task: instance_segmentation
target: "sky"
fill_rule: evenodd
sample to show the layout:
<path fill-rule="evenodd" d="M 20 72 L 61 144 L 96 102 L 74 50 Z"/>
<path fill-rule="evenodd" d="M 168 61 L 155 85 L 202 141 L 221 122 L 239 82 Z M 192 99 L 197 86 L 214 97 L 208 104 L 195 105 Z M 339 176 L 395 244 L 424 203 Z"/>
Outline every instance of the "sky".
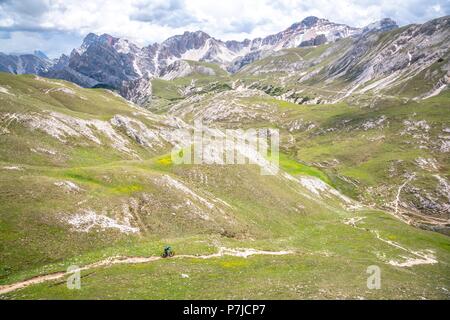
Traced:
<path fill-rule="evenodd" d="M 400 25 L 419 23 L 450 14 L 450 0 L 280 0 L 91 0 L 87 1 L 71 0 L 0 0 L 0 52 L 11 53 L 28 53 L 38 49 L 53 58 L 70 51 L 80 45 L 85 35 L 91 32 L 99 34 L 107 33 L 114 36 L 127 38 L 140 46 L 163 41 L 169 37 L 187 31 L 201 30 L 218 39 L 227 40 L 240 40 L 264 36 L 279 32 L 311 15 L 356 27 L 361 27 L 385 17 L 390 17 Z"/>

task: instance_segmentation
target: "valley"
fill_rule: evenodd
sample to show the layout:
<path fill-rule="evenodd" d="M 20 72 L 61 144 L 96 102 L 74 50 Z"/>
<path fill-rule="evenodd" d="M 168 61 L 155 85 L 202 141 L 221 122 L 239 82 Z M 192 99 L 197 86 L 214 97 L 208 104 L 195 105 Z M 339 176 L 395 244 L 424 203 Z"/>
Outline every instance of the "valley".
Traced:
<path fill-rule="evenodd" d="M 123 40 L 90 34 L 71 56 L 70 62 L 57 70 L 17 72 L 0 72 L 0 299 L 450 299 L 450 268 L 450 94 L 448 90 L 450 17 L 444 17 L 422 24 L 398 28 L 392 20 L 360 29 L 309 18 L 277 36 L 240 43 L 222 42 L 198 32 L 175 37 L 154 48 L 159 55 L 169 55 L 167 48 L 183 48 L 176 41 L 190 48 L 154 65 L 144 65 L 142 50 Z M 174 164 L 170 153 L 175 145 L 191 146 L 180 128 L 190 133 L 199 118 L 205 126 L 216 129 L 272 128 L 280 134 L 279 169 L 275 175 L 260 175 L 261 168 L 269 165 L 268 159 L 259 159 L 256 164 L 229 165 L 209 164 Z M 117 63 L 122 75 L 118 78 L 109 59 L 107 68 L 98 63 L 105 50 L 114 57 L 125 50 L 129 64 Z M 212 58 L 201 48 L 206 43 L 235 52 L 231 60 Z M 78 266 L 81 273 L 81 290 L 67 289 L 67 267 Z M 381 269 L 381 289 L 369 289 L 366 282 L 370 265 Z M 163 246 L 171 245 L 177 254 L 172 258 L 160 259 Z M 319 37 L 318 30 L 339 29 L 339 37 Z M 100 70 L 82 70 L 88 64 Z M 185 42 L 186 37 L 195 37 L 195 42 Z M 213 139 L 203 142 L 213 146 Z"/>

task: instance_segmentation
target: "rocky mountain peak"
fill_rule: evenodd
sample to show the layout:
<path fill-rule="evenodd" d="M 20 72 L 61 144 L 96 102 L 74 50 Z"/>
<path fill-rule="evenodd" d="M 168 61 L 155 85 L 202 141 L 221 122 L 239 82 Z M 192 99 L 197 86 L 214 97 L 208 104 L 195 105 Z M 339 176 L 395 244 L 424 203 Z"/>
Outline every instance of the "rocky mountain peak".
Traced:
<path fill-rule="evenodd" d="M 99 37 L 99 41 L 104 44 L 110 45 L 110 46 L 114 44 L 115 42 L 119 40 L 119 38 L 116 38 L 108 34 L 103 34 Z"/>
<path fill-rule="evenodd" d="M 49 60 L 48 56 L 43 52 L 39 50 L 36 50 L 32 53 L 37 57 L 41 59 L 48 60 Z"/>
<path fill-rule="evenodd" d="M 84 39 L 81 46 L 78 51 L 82 51 L 83 52 L 88 48 L 93 45 L 100 44 L 107 45 L 111 46 L 112 45 L 120 39 L 116 38 L 110 35 L 105 33 L 101 35 L 100 36 L 94 33 L 89 33 Z"/>
<path fill-rule="evenodd" d="M 398 28 L 398 26 L 396 22 L 390 18 L 384 18 L 380 20 L 370 24 L 366 26 L 362 29 L 362 33 L 372 32 L 374 31 L 379 32 L 383 32 L 391 30 Z"/>
<path fill-rule="evenodd" d="M 212 37 L 208 35 L 208 34 L 202 31 L 196 31 L 194 32 L 186 31 L 181 35 L 176 35 L 171 37 L 164 41 L 161 45 L 164 46 L 170 46 L 175 43 L 183 43 L 189 46 L 189 42 L 195 46 L 195 44 L 202 44 Z"/>
<path fill-rule="evenodd" d="M 0 60 L 1 70 L 17 73 L 36 70 L 51 77 L 67 79 L 83 86 L 104 85 L 115 88 L 121 88 L 124 82 L 133 81 L 142 77 L 162 77 L 162 71 L 175 61 L 180 59 L 215 63 L 232 72 L 236 72 L 246 65 L 282 49 L 299 47 L 316 46 L 326 43 L 331 43 L 343 38 L 353 36 L 358 37 L 361 33 L 372 32 L 382 32 L 398 27 L 392 19 L 386 18 L 362 28 L 355 28 L 313 16 L 309 16 L 291 26 L 283 31 L 261 38 L 239 41 L 221 41 L 200 30 L 192 32 L 188 31 L 171 37 L 161 43 L 155 43 L 142 48 L 125 39 L 106 34 L 99 35 L 94 33 L 89 33 L 84 39 L 80 47 L 73 50 L 69 57 L 65 56 L 52 61 L 39 54 L 27 59 L 34 68 L 23 68 L 23 61 L 15 57 L 3 56 Z"/>
<path fill-rule="evenodd" d="M 99 36 L 93 33 L 88 33 L 83 40 L 82 45 L 82 46 L 86 46 L 86 47 L 90 45 L 98 40 Z"/>
<path fill-rule="evenodd" d="M 307 28 L 310 28 L 317 24 L 318 21 L 320 20 L 322 20 L 317 17 L 313 16 L 309 16 L 305 18 L 299 23 L 303 26 Z"/>

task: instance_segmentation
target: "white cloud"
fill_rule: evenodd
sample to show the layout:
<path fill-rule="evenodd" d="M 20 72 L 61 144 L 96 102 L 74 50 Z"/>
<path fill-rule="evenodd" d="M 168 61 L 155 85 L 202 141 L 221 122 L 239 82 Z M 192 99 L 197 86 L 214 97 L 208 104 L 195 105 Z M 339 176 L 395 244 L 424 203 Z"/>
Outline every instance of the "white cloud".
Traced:
<path fill-rule="evenodd" d="M 268 35 L 282 30 L 310 15 L 326 18 L 332 21 L 360 27 L 385 17 L 391 17 L 400 24 L 418 23 L 450 13 L 450 3 L 446 0 L 300 0 L 232 0 L 222 1 L 200 0 L 107 0 L 88 1 L 68 0 L 0 0 L 0 49 L 6 51 L 31 51 L 36 48 L 46 51 L 52 55 L 59 53 L 90 32 L 99 33 L 106 33 L 119 37 L 125 37 L 141 45 L 162 41 L 171 36 L 186 31 L 202 30 L 217 38 L 225 40 L 251 38 Z M 68 38 L 64 42 L 64 34 Z"/>

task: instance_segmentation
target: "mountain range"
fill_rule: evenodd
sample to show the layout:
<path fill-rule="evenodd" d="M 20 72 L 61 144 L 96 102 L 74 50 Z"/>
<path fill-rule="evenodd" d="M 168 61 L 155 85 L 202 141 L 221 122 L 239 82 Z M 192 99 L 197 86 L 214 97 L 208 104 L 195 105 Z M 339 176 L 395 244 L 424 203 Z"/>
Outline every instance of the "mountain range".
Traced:
<path fill-rule="evenodd" d="M 103 86 L 118 89 L 124 87 L 124 82 L 131 81 L 144 77 L 162 77 L 171 63 L 181 59 L 216 63 L 230 72 L 236 72 L 246 65 L 273 52 L 288 48 L 313 46 L 334 42 L 347 37 L 357 37 L 370 32 L 391 30 L 399 27 L 390 19 L 385 19 L 362 28 L 351 27 L 315 17 L 308 17 L 300 22 L 292 25 L 284 31 L 266 37 L 240 41 L 222 41 L 214 38 L 202 31 L 189 32 L 171 37 L 161 43 L 157 43 L 141 48 L 126 39 L 114 37 L 108 34 L 98 35 L 91 33 L 86 36 L 81 46 L 73 50 L 69 56 L 63 55 L 57 59 L 50 60 L 43 54 L 39 52 L 23 55 L 10 55 L 0 54 L 0 71 L 22 74 L 30 73 L 48 77 L 68 80 L 85 87 Z"/>

